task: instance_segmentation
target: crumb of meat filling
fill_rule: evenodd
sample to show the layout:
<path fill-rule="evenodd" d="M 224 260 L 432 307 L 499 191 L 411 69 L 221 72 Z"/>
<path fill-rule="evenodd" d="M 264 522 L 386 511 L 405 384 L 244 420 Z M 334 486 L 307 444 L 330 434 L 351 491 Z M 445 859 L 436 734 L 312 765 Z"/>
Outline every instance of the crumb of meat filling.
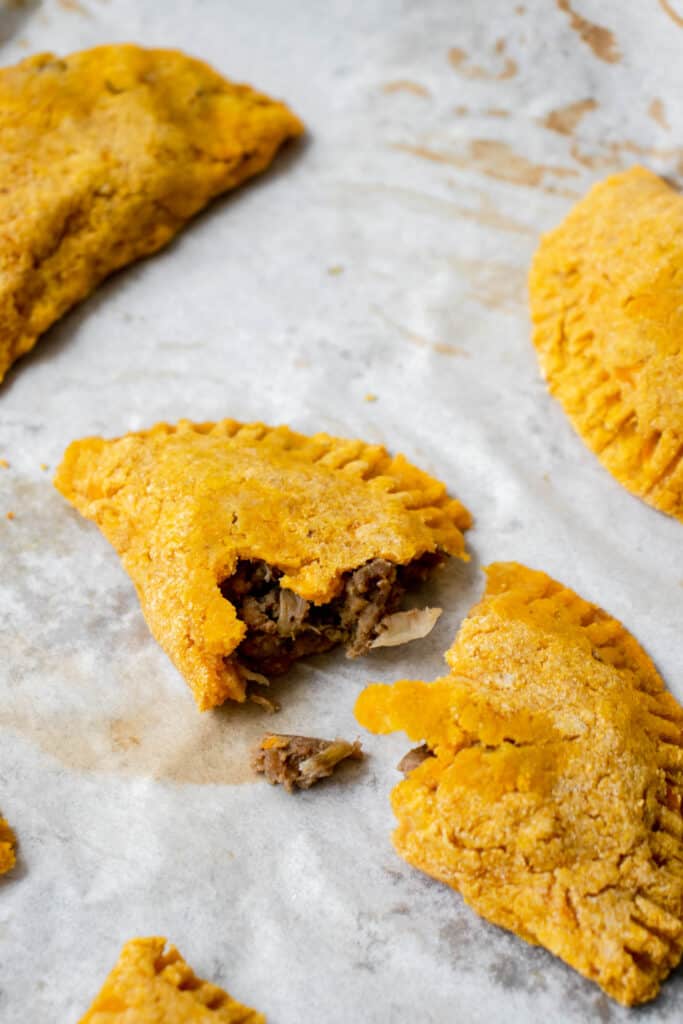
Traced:
<path fill-rule="evenodd" d="M 345 644 L 348 658 L 365 654 L 372 647 L 419 638 L 429 632 L 439 614 L 437 609 L 424 610 L 428 616 L 406 629 L 406 613 L 398 612 L 405 593 L 428 577 L 444 560 L 444 555 L 437 552 L 423 555 L 406 565 L 397 565 L 383 558 L 372 559 L 345 576 L 340 594 L 328 604 L 317 605 L 280 586 L 281 571 L 260 560 L 243 559 L 238 563 L 235 573 L 221 584 L 221 592 L 236 608 L 249 631 L 236 652 L 240 665 L 268 676 L 281 675 L 299 658 L 326 651 L 339 644 Z M 389 638 L 393 616 L 401 617 L 395 620 L 396 640 Z"/>
<path fill-rule="evenodd" d="M 295 788 L 307 789 L 322 779 L 331 775 L 339 763 L 347 759 L 362 760 L 364 756 L 359 740 L 352 743 L 341 739 L 327 740 L 310 737 L 281 734 L 265 734 L 252 755 L 252 766 L 257 773 L 262 773 L 272 785 L 281 784 L 291 793 Z"/>
<path fill-rule="evenodd" d="M 426 743 L 412 749 L 404 755 L 395 768 L 406 776 L 427 759 L 434 756 L 433 752 Z"/>

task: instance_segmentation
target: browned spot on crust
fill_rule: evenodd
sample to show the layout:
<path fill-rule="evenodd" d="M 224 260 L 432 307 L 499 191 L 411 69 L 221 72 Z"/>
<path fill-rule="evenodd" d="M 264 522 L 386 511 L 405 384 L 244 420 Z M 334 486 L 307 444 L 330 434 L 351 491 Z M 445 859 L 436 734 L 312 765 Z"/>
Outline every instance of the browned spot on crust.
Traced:
<path fill-rule="evenodd" d="M 550 111 L 541 121 L 542 125 L 552 131 L 565 135 L 572 135 L 581 120 L 585 114 L 597 108 L 598 104 L 594 99 L 587 98 Z"/>
<path fill-rule="evenodd" d="M 455 47 L 449 50 L 448 57 L 451 64 L 462 76 L 473 79 L 495 80 L 499 81 L 512 78 L 517 72 L 518 66 L 515 60 L 505 55 L 505 40 L 501 38 L 496 43 L 494 49 L 496 56 L 503 58 L 503 66 L 498 70 L 490 71 L 478 65 L 469 63 L 469 56 L 465 50 Z"/>
<path fill-rule="evenodd" d="M 506 118 L 510 117 L 510 113 L 508 110 L 501 108 L 487 108 L 484 112 L 485 115 L 489 117 L 502 118 Z"/>
<path fill-rule="evenodd" d="M 454 113 L 458 116 L 466 116 L 469 112 L 469 108 L 463 105 L 459 105 L 454 108 Z"/>
<path fill-rule="evenodd" d="M 621 59 L 621 55 L 613 34 L 609 29 L 591 22 L 576 12 L 571 6 L 569 0 L 556 0 L 558 8 L 569 16 L 571 27 L 578 35 L 591 49 L 596 57 L 608 63 L 618 63 Z"/>
<path fill-rule="evenodd" d="M 683 16 L 677 13 L 673 8 L 668 0 L 659 0 L 660 5 L 665 12 L 678 26 L 683 27 Z"/>
<path fill-rule="evenodd" d="M 516 152 L 506 142 L 489 139 L 476 139 L 470 141 L 468 154 L 460 154 L 435 150 L 424 146 L 405 144 L 395 144 L 394 148 L 430 161 L 447 164 L 458 167 L 475 169 L 489 177 L 515 184 L 541 188 L 545 175 L 551 175 L 562 178 L 575 177 L 579 174 L 574 168 L 562 167 L 534 163 Z"/>
<path fill-rule="evenodd" d="M 487 309 L 506 311 L 516 311 L 524 305 L 526 294 L 526 271 L 514 265 L 492 261 L 470 260 L 454 257 L 449 261 L 467 280 L 470 286 L 469 296 Z"/>
<path fill-rule="evenodd" d="M 648 113 L 651 118 L 666 130 L 670 130 L 670 126 L 666 117 L 665 109 L 662 100 L 658 98 L 654 98 L 648 108 Z"/>
<path fill-rule="evenodd" d="M 389 94 L 400 92 L 408 92 L 423 97 L 431 97 L 430 89 L 420 83 L 411 80 L 403 79 L 385 83 L 382 88 L 383 92 Z"/>

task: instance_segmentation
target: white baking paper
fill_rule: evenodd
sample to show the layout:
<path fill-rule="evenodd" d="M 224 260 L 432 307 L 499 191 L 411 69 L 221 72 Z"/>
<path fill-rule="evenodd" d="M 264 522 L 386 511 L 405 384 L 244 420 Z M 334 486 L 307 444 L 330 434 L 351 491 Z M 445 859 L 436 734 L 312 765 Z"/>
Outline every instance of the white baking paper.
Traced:
<path fill-rule="evenodd" d="M 130 936 L 160 934 L 175 942 L 196 970 L 279 1023 L 431 1024 L 626 1021 L 632 1016 L 557 959 L 478 919 L 454 892 L 410 868 L 392 851 L 389 791 L 398 779 L 394 766 L 409 745 L 402 737 L 361 737 L 369 757 L 330 782 L 294 797 L 253 778 L 248 768 L 248 747 L 265 729 L 351 739 L 361 734 L 351 709 L 367 681 L 436 677 L 460 620 L 483 589 L 482 564 L 512 558 L 547 571 L 622 619 L 652 655 L 674 693 L 681 699 L 682 528 L 629 495 L 599 466 L 544 388 L 530 341 L 524 278 L 540 232 L 554 226 L 594 179 L 638 161 L 681 181 L 683 2 L 627 3 L 616 0 L 373 0 L 346 2 L 244 0 L 30 0 L 5 6 L 1 18 L 3 64 L 44 49 L 64 53 L 111 40 L 181 48 L 289 102 L 309 126 L 307 142 L 283 154 L 270 173 L 210 208 L 162 253 L 117 275 L 55 327 L 11 373 L 0 395 L 0 513 L 0 807 L 19 835 L 19 867 L 0 884 L 0 1020 L 5 1024 L 76 1024 Z M 95 526 L 80 519 L 51 486 L 51 475 L 70 440 L 95 433 L 107 436 L 185 416 L 197 421 L 232 416 L 384 442 L 443 479 L 475 514 L 469 566 L 453 565 L 424 599 L 446 609 L 429 639 L 349 663 L 339 651 L 301 664 L 275 689 L 283 710 L 272 720 L 253 706 L 199 715 L 183 681 L 147 632 L 131 582 Z M 680 1021 L 683 976 L 679 970 L 638 1021 Z"/>

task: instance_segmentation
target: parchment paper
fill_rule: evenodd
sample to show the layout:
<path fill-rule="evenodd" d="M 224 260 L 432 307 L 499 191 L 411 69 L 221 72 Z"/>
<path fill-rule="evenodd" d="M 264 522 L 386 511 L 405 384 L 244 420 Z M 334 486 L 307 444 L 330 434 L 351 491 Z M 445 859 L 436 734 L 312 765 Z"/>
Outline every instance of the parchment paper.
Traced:
<path fill-rule="evenodd" d="M 351 713 L 355 697 L 367 681 L 436 677 L 460 620 L 483 589 L 482 563 L 511 558 L 545 570 L 620 617 L 653 656 L 674 694 L 683 699 L 679 647 L 683 577 L 681 525 L 654 512 L 617 485 L 578 438 L 541 382 L 529 336 L 524 277 L 540 231 L 553 227 L 593 180 L 638 160 L 679 182 L 683 166 L 680 79 L 683 7 L 681 2 L 377 0 L 362 2 L 45 0 L 3 10 L 3 64 L 47 48 L 64 53 L 110 40 L 183 47 L 229 75 L 287 99 L 309 126 L 308 142 L 284 154 L 269 174 L 209 209 L 165 251 L 117 276 L 52 330 L 10 375 L 0 394 L 0 494 L 0 806 L 20 837 L 19 866 L 0 886 L 0 1020 L 5 1024 L 76 1024 L 130 936 L 166 934 L 199 972 L 268 1014 L 269 1023 L 627 1021 L 632 1016 L 549 954 L 479 920 L 452 891 L 406 866 L 391 849 L 389 795 L 406 740 L 362 736 L 369 758 L 340 778 L 294 798 L 250 776 L 247 749 L 264 729 L 353 738 L 361 733 Z M 349 663 L 339 651 L 301 664 L 276 689 L 284 708 L 274 720 L 252 706 L 200 716 L 182 679 L 148 634 L 131 584 L 99 531 L 76 515 L 51 486 L 51 475 L 68 441 L 94 432 L 108 436 L 182 415 L 201 420 L 232 416 L 384 442 L 445 480 L 476 516 L 469 566 L 452 566 L 425 599 L 446 609 L 430 640 Z M 679 970 L 638 1021 L 680 1021 L 683 976 Z"/>

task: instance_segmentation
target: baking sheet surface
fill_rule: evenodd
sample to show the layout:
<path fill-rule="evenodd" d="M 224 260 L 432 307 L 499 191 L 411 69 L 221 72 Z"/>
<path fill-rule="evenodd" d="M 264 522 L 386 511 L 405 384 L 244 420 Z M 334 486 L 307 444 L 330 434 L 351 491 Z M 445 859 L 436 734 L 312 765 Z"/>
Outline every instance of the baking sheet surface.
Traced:
<path fill-rule="evenodd" d="M 555 225 L 590 182 L 639 161 L 681 183 L 683 4 L 676 0 L 626 4 L 613 0 L 319 3 L 119 0 L 27 0 L 0 13 L 3 64 L 48 48 L 61 54 L 109 40 L 182 47 L 228 74 L 288 100 L 310 128 L 307 142 L 284 153 L 269 174 L 214 205 L 161 254 L 119 274 L 56 326 L 10 374 L 0 396 L 0 511 L 0 806 L 20 838 L 18 868 L 0 884 L 0 1021 L 76 1024 L 130 936 L 166 934 L 199 972 L 266 1013 L 271 1024 L 374 1022 L 621 1022 L 631 1016 L 555 958 L 482 921 L 452 891 L 407 867 L 391 849 L 389 795 L 406 740 L 362 736 L 369 758 L 334 781 L 294 798 L 251 777 L 247 750 L 264 729 L 349 738 L 362 734 L 351 713 L 355 697 L 367 681 L 436 677 L 460 620 L 483 589 L 482 564 L 513 558 L 554 575 L 621 618 L 650 652 L 674 693 L 683 700 L 679 645 L 683 591 L 681 524 L 657 514 L 617 485 L 582 444 L 542 383 L 529 339 L 525 278 L 540 232 Z M 108 436 L 182 416 L 202 420 L 233 416 L 382 442 L 440 476 L 475 514 L 469 566 L 451 566 L 425 599 L 446 609 L 430 640 L 349 663 L 339 651 L 300 665 L 275 689 L 283 710 L 272 720 L 251 706 L 199 716 L 184 683 L 147 633 L 131 583 L 95 527 L 78 518 L 49 483 L 68 441 L 94 432 Z M 679 1021 L 683 975 L 679 970 L 639 1021 Z"/>

